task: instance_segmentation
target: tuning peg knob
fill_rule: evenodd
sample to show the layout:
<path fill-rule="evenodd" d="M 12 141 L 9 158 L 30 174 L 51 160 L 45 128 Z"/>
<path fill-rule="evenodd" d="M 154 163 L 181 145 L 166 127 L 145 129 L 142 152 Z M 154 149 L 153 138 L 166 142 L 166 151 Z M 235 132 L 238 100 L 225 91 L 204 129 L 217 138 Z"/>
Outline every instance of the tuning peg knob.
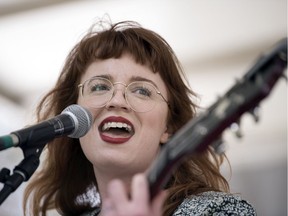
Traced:
<path fill-rule="evenodd" d="M 211 145 L 215 152 L 219 155 L 220 155 L 224 153 L 225 153 L 226 149 L 226 147 L 225 143 L 222 138 L 218 138 L 220 139 L 215 140 Z"/>
<path fill-rule="evenodd" d="M 239 122 L 235 122 L 231 124 L 230 127 L 231 131 L 235 134 L 237 138 L 242 138 L 243 136 L 243 134 L 240 127 L 240 123 Z"/>
<path fill-rule="evenodd" d="M 288 80 L 287 75 L 283 73 L 281 76 L 281 77 L 285 79 L 286 82 L 288 82 Z"/>
<path fill-rule="evenodd" d="M 260 117 L 260 113 L 259 115 L 260 112 L 259 112 L 260 108 L 261 107 L 257 106 L 248 112 L 252 115 L 255 122 L 259 122 Z"/>

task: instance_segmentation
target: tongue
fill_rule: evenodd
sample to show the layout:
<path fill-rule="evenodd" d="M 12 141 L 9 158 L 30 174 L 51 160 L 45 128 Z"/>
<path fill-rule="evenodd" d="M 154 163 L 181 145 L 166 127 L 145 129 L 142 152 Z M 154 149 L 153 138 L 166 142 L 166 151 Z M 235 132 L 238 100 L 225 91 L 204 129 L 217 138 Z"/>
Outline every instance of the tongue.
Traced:
<path fill-rule="evenodd" d="M 104 134 L 115 136 L 118 136 L 127 137 L 131 135 L 124 129 L 116 128 L 113 128 L 109 129 L 110 130 L 104 132 Z"/>

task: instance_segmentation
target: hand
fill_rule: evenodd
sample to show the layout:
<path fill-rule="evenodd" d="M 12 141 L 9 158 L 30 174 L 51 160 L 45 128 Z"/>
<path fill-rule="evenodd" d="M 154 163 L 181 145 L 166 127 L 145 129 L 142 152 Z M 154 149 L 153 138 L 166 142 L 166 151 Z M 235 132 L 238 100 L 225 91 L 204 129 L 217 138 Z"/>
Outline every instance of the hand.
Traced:
<path fill-rule="evenodd" d="M 132 181 L 131 192 L 131 198 L 129 198 L 124 185 L 120 180 L 113 180 L 109 183 L 108 188 L 108 197 L 103 200 L 102 205 L 101 215 L 104 216 L 162 216 L 162 206 L 165 200 L 166 196 L 166 192 L 162 191 L 150 202 L 150 196 L 148 187 L 148 183 L 144 174 L 138 174 L 133 177 Z"/>

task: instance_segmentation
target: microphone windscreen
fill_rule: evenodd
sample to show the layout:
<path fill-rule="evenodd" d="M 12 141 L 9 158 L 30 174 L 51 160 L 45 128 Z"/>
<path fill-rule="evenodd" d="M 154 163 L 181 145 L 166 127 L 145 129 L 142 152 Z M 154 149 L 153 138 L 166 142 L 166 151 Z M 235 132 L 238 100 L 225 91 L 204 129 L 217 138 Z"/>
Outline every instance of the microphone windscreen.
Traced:
<path fill-rule="evenodd" d="M 74 104 L 67 107 L 63 110 L 61 114 L 68 114 L 73 119 L 75 124 L 75 128 L 73 132 L 72 133 L 68 135 L 68 137 L 73 138 L 79 138 L 83 136 L 88 132 L 92 125 L 92 115 L 90 111 L 80 105 Z"/>

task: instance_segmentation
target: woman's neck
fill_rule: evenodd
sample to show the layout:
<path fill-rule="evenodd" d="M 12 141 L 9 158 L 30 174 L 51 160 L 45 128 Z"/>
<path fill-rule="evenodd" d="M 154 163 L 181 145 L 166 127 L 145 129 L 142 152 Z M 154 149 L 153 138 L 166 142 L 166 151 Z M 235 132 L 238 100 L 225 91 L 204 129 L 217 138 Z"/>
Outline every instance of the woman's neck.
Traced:
<path fill-rule="evenodd" d="M 126 188 L 128 194 L 130 190 L 131 179 L 134 174 L 129 174 L 126 172 L 118 172 L 116 173 L 111 171 L 109 172 L 102 172 L 96 169 L 94 169 L 95 177 L 96 175 L 97 184 L 97 188 L 100 195 L 101 199 L 105 199 L 107 196 L 107 187 L 111 180 L 116 179 L 116 178 L 121 180 L 124 184 L 124 185 Z"/>

